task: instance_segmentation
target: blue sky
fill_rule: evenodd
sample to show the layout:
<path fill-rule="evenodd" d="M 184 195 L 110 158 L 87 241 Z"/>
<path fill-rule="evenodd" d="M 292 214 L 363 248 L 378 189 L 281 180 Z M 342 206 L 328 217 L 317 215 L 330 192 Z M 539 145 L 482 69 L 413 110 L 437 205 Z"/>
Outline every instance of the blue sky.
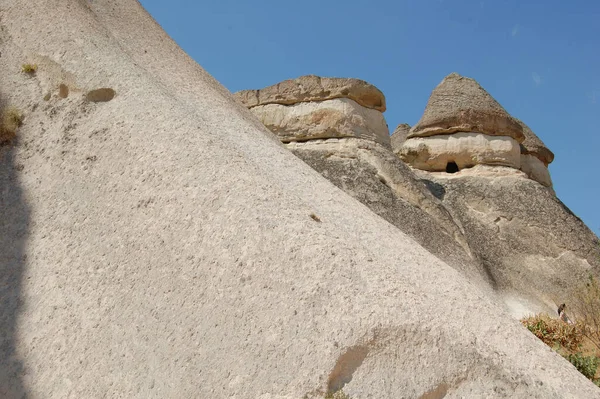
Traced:
<path fill-rule="evenodd" d="M 185 51 L 232 92 L 244 89 L 259 88 L 306 74 L 360 78 L 377 86 L 386 96 L 388 109 L 385 116 L 392 131 L 398 123 L 416 124 L 421 115 L 431 91 L 448 73 L 455 72 L 474 78 L 512 114 L 526 122 L 557 156 L 550 169 L 557 194 L 596 234 L 600 234 L 599 198 L 600 104 L 600 0 L 413 0 L 409 1 L 385 0 L 374 2 L 354 0 L 335 1 L 229 0 L 208 1 L 186 0 L 141 0 L 142 4 Z"/>

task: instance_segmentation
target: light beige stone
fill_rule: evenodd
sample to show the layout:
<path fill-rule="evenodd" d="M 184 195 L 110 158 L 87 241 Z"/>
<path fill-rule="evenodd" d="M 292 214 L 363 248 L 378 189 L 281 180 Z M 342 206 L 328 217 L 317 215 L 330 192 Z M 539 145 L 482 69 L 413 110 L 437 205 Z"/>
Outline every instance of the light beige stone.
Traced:
<path fill-rule="evenodd" d="M 421 137 L 459 132 L 477 132 L 489 135 L 509 136 L 521 143 L 524 139 L 523 129 L 516 119 L 509 115 L 501 105 L 473 79 L 464 77 L 452 72 L 433 91 L 429 99 L 423 115 L 417 124 L 413 126 L 408 138 Z"/>
<path fill-rule="evenodd" d="M 278 104 L 289 105 L 302 102 L 321 101 L 338 98 L 350 98 L 365 107 L 385 112 L 386 108 L 385 98 L 382 92 L 374 86 L 362 80 L 350 78 L 331 78 L 308 75 L 293 79 L 287 80 L 259 90 L 245 90 L 233 94 L 237 99 L 248 108 L 268 104 Z"/>
<path fill-rule="evenodd" d="M 529 178 L 538 182 L 547 187 L 552 187 L 552 182 L 549 171 L 545 164 L 537 157 L 531 154 L 521 154 L 521 170 L 527 174 Z"/>
<path fill-rule="evenodd" d="M 353 398 L 422 397 L 429 392 L 446 392 L 448 397 L 597 398 L 598 388 L 509 316 L 491 296 L 369 209 L 340 190 L 284 148 L 258 120 L 168 37 L 135 0 L 55 0 L 37 1 L 13 0 L 0 2 L 0 71 L 16 71 L 28 54 L 46 54 L 70 74 L 83 92 L 102 87 L 111 88 L 118 94 L 109 102 L 91 102 L 79 95 L 45 101 L 43 87 L 19 73 L 0 73 L 0 89 L 6 101 L 28 111 L 16 144 L 0 148 L 0 368 L 0 397 L 7 398 L 314 398 L 342 389 Z"/>
<path fill-rule="evenodd" d="M 401 159 L 415 168 L 430 171 L 444 171 L 449 162 L 455 162 L 460 169 L 472 167 L 479 164 L 488 165 L 507 166 L 520 169 L 520 150 L 519 143 L 511 137 L 503 136 L 490 136 L 485 134 L 460 132 L 454 134 L 412 138 L 405 141 L 399 153 Z"/>
<path fill-rule="evenodd" d="M 388 147 L 390 146 L 390 140 L 388 128 L 382 113 L 376 110 L 363 107 L 354 101 L 346 98 L 341 98 L 317 102 L 304 102 L 292 105 L 269 104 L 251 108 L 251 110 L 265 126 L 279 137 L 281 141 L 285 142 L 327 138 L 355 137 L 377 142 Z"/>
<path fill-rule="evenodd" d="M 398 125 L 390 137 L 391 146 L 394 153 L 398 154 L 402 146 L 406 140 L 411 128 L 409 124 L 403 123 Z"/>

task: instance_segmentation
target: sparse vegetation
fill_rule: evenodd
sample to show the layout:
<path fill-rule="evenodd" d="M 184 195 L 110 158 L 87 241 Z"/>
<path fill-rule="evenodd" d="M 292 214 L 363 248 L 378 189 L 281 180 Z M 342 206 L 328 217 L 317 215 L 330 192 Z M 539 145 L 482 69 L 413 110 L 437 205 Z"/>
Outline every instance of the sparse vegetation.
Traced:
<path fill-rule="evenodd" d="M 14 107 L 10 107 L 0 112 L 0 144 L 4 143 L 9 142 L 14 139 L 16 135 L 17 129 L 21 126 L 23 118 L 22 113 Z"/>
<path fill-rule="evenodd" d="M 37 68 L 38 68 L 37 64 L 31 64 L 27 63 L 22 65 L 22 72 L 27 74 L 29 75 L 33 75 L 37 72 Z"/>
<path fill-rule="evenodd" d="M 583 323 L 568 324 L 558 319 L 554 319 L 544 314 L 539 314 L 521 320 L 522 324 L 526 326 L 531 332 L 550 347 L 560 346 L 572 351 L 576 351 L 583 342 L 585 329 Z"/>
<path fill-rule="evenodd" d="M 587 378 L 594 381 L 600 360 L 597 356 L 584 356 L 580 353 L 566 355 L 565 358 L 571 362 L 577 369 L 579 371 Z"/>
<path fill-rule="evenodd" d="M 564 357 L 576 367 L 578 371 L 600 387 L 600 378 L 597 374 L 600 363 L 600 288 L 596 279 L 591 276 L 585 287 L 581 288 L 575 296 L 577 301 L 576 310 L 577 318 L 575 323 L 571 324 L 562 320 L 552 318 L 547 315 L 541 314 L 526 318 L 521 321 L 533 334 Z"/>
<path fill-rule="evenodd" d="M 578 318 L 585 326 L 584 334 L 600 351 L 600 285 L 595 277 L 590 275 L 585 284 L 577 289 L 573 295 L 574 299 L 573 306 Z"/>

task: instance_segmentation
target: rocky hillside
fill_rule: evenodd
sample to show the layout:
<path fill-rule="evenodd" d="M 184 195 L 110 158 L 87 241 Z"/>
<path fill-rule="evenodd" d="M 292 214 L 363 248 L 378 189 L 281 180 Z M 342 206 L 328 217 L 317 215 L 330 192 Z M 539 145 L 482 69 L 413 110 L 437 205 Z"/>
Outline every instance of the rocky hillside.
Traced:
<path fill-rule="evenodd" d="M 433 91 L 420 121 L 412 128 L 406 124 L 400 124 L 389 138 L 382 133 L 369 135 L 361 133 L 369 130 L 381 132 L 381 114 L 371 126 L 366 118 L 335 118 L 337 109 L 314 95 L 294 92 L 278 93 L 283 105 L 274 112 L 258 108 L 246 98 L 249 92 L 266 99 L 275 86 L 289 87 L 291 80 L 265 89 L 235 93 L 238 100 L 249 107 L 266 126 L 280 137 L 290 150 L 329 180 L 452 266 L 492 295 L 498 297 L 516 317 L 543 310 L 553 312 L 590 273 L 597 275 L 600 271 L 600 248 L 597 237 L 555 196 L 547 166 L 554 158 L 553 154 L 525 123 L 509 115 L 501 105 L 474 80 L 454 73 L 446 77 Z M 368 85 L 361 80 L 339 79 L 338 87 L 344 84 L 352 91 L 351 82 L 359 89 Z M 319 110 L 297 119 L 295 110 L 307 105 Z M 309 91 L 313 85 L 303 84 L 306 80 L 317 81 L 318 77 L 310 76 L 293 80 L 298 85 Z M 352 103 L 357 115 L 368 110 L 348 97 L 344 100 Z M 307 131 L 322 131 L 318 137 L 311 138 Z M 328 125 L 331 120 L 339 121 L 332 130 Z M 341 136 L 337 130 L 343 128 L 349 133 Z M 376 88 L 371 91 L 383 97 Z"/>
<path fill-rule="evenodd" d="M 354 398 L 531 397 L 598 397 L 599 389 L 510 317 L 497 293 L 510 286 L 521 298 L 527 293 L 540 303 L 542 295 L 516 286 L 509 265 L 497 272 L 482 261 L 483 254 L 510 250 L 502 261 L 553 258 L 558 268 L 566 258 L 584 267 L 588 237 L 583 235 L 576 249 L 565 243 L 552 212 L 565 218 L 562 223 L 585 232 L 585 227 L 561 207 L 551 191 L 515 167 L 499 175 L 483 171 L 468 179 L 464 170 L 454 174 L 415 169 L 393 154 L 382 112 L 386 109 L 382 94 L 362 81 L 309 78 L 310 89 L 295 81 L 264 93 L 248 92 L 249 110 L 184 53 L 158 26 L 136 0 L 9 0 L 0 2 L 0 110 L 18 110 L 17 130 L 0 146 L 0 398 L 319 398 L 342 391 Z M 500 183 L 509 185 L 528 185 L 526 220 L 486 198 Z M 511 241 L 534 230 L 557 236 L 543 253 Z M 476 228 L 506 241 L 496 244 L 484 235 L 475 243 Z M 459 207 L 454 198 L 462 189 L 474 196 Z M 262 112 L 261 119 L 279 130 L 275 136 L 255 117 Z M 529 263 L 523 278 L 532 277 L 535 263 Z"/>

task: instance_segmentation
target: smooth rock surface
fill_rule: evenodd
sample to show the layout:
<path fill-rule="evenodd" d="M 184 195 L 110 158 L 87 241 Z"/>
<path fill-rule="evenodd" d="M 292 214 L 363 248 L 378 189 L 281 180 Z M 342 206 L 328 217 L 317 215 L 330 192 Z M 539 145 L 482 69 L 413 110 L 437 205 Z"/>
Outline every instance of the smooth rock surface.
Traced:
<path fill-rule="evenodd" d="M 388 147 L 390 146 L 390 139 L 388 127 L 382 113 L 376 110 L 363 107 L 354 101 L 346 98 L 316 102 L 305 102 L 287 106 L 278 104 L 271 104 L 253 107 L 251 111 L 269 130 L 276 134 L 282 142 L 297 141 L 304 141 L 312 139 L 354 137 L 374 141 Z"/>
<path fill-rule="evenodd" d="M 415 170 L 416 174 L 430 185 L 439 185 L 444 192 L 443 203 L 455 219 L 462 224 L 470 247 L 474 255 L 490 273 L 495 291 L 515 302 L 542 305 L 546 302 L 547 312 L 553 311 L 560 303 L 567 302 L 576 288 L 584 284 L 590 273 L 597 276 L 600 270 L 600 243 L 594 233 L 557 198 L 552 190 L 532 180 L 522 178 L 521 172 L 511 168 L 478 166 L 453 174 L 424 172 Z M 525 305 L 523 313 L 514 315 L 520 317 L 532 312 L 537 307 Z"/>
<path fill-rule="evenodd" d="M 521 143 L 525 138 L 523 129 L 516 119 L 509 115 L 501 105 L 473 79 L 453 73 L 446 77 L 433 91 L 429 99 L 423 115 L 417 124 L 412 127 L 409 138 L 446 134 L 451 134 L 457 132 L 477 132 L 489 135 L 509 136 Z"/>
<path fill-rule="evenodd" d="M 537 157 L 532 154 L 521 154 L 521 170 L 526 173 L 529 178 L 538 182 L 542 184 L 547 187 L 552 187 L 552 182 L 549 171 L 545 164 Z"/>
<path fill-rule="evenodd" d="M 259 90 L 246 90 L 235 93 L 234 96 L 244 105 L 249 108 L 261 105 L 274 104 L 290 105 L 302 102 L 321 101 L 339 98 L 348 98 L 365 107 L 385 112 L 386 108 L 385 98 L 382 92 L 374 86 L 362 80 L 350 78 L 335 78 L 321 77 L 314 75 L 309 75 L 294 79 L 287 80 Z"/>
<path fill-rule="evenodd" d="M 333 185 L 284 148 L 258 120 L 182 51 L 134 0 L 48 0 L 36 2 L 15 0 L 0 2 L 0 89 L 5 100 L 25 111 L 26 118 L 14 146 L 0 148 L 0 384 L 0 397 L 11 398 L 314 398 L 342 389 L 354 398 L 422 397 L 430 392 L 444 392 L 446 398 L 469 397 L 594 398 L 600 391 L 570 364 L 534 337 L 471 281 L 418 245 L 414 240 Z M 28 54 L 47 56 L 71 76 L 77 88 L 65 99 L 53 95 L 46 103 L 42 81 L 19 74 L 19 67 Z M 117 94 L 110 102 L 86 102 L 84 91 L 111 87 Z"/>
<path fill-rule="evenodd" d="M 521 158 L 519 143 L 510 137 L 504 136 L 490 136 L 485 134 L 460 132 L 455 134 L 412 138 L 406 140 L 398 152 L 398 156 L 405 162 L 418 169 L 430 171 L 445 171 L 449 162 L 455 162 L 460 170 L 478 165 L 492 165 L 512 167 L 519 170 Z"/>

